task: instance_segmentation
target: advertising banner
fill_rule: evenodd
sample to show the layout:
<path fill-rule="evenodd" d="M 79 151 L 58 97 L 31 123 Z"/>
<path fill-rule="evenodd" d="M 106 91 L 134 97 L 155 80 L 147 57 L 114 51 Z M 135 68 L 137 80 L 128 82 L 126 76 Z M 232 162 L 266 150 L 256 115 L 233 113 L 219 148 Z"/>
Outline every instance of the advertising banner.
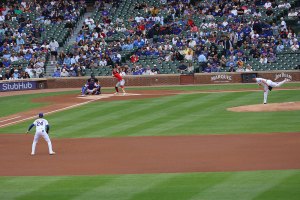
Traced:
<path fill-rule="evenodd" d="M 33 90 L 37 89 L 37 83 L 34 81 L 27 81 L 23 82 L 6 82 L 0 83 L 0 92 L 14 91 L 23 90 Z"/>

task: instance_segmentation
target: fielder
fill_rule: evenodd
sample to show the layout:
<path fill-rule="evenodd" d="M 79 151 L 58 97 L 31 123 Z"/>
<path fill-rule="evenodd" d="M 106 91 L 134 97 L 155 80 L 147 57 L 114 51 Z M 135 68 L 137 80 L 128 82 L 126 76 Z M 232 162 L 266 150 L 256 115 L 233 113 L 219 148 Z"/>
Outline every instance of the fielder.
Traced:
<path fill-rule="evenodd" d="M 54 155 L 55 153 L 52 149 L 52 144 L 48 134 L 49 132 L 49 125 L 47 120 L 43 118 L 43 113 L 39 113 L 39 118 L 34 121 L 33 124 L 31 124 L 26 133 L 30 133 L 29 132 L 33 126 L 36 126 L 36 131 L 33 142 L 32 147 L 31 155 L 35 155 L 36 144 L 37 144 L 40 137 L 43 137 L 48 144 L 49 153 L 50 155 Z"/>
<path fill-rule="evenodd" d="M 263 86 L 264 92 L 264 99 L 263 103 L 266 104 L 267 104 L 267 100 L 269 92 L 270 91 L 274 88 L 272 87 L 279 87 L 283 85 L 284 83 L 288 81 L 288 79 L 286 79 L 280 82 L 274 82 L 270 80 L 261 78 L 253 78 L 254 82 L 255 80 L 257 84 Z"/>
<path fill-rule="evenodd" d="M 121 88 L 123 92 L 123 96 L 126 95 L 125 88 L 124 90 L 125 81 L 119 73 L 117 68 L 114 68 L 113 71 L 112 76 L 116 78 L 117 80 L 118 78 L 118 81 L 115 87 L 116 92 L 114 93 L 117 94 L 119 93 L 119 88 L 118 90 L 119 86 Z"/>

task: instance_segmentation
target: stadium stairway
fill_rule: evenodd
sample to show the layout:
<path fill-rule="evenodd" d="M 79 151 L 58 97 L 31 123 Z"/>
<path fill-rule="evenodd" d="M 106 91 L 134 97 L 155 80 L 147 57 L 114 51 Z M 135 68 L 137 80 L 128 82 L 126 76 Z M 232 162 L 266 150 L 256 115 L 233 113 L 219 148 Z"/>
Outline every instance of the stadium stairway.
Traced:
<path fill-rule="evenodd" d="M 73 29 L 72 33 L 65 43 L 63 47 L 59 47 L 58 52 L 58 54 L 63 51 L 64 51 L 64 49 L 75 42 L 76 40 L 77 33 L 80 31 L 83 25 L 84 20 L 92 15 L 93 12 L 86 12 L 81 18 L 76 25 L 77 26 Z M 54 71 L 54 69 L 57 64 L 57 62 L 55 61 L 48 61 L 48 63 L 46 65 L 46 77 L 51 77 Z"/>

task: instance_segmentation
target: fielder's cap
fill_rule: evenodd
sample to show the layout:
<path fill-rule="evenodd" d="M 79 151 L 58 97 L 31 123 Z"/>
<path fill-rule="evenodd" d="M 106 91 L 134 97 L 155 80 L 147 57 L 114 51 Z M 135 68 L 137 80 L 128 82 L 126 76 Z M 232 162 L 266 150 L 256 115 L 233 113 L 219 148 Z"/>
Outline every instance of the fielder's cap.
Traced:
<path fill-rule="evenodd" d="M 43 113 L 39 113 L 39 118 L 41 118 L 45 115 Z"/>

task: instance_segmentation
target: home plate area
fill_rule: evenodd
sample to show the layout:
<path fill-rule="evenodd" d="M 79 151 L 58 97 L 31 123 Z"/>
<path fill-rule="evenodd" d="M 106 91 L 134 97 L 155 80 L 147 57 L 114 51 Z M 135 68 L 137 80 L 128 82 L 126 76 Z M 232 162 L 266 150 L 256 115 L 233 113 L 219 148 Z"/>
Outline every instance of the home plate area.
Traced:
<path fill-rule="evenodd" d="M 126 93 L 124 96 L 123 93 L 118 93 L 120 94 L 107 94 L 93 95 L 89 95 L 81 96 L 81 95 L 76 98 L 89 99 L 93 100 L 96 99 L 103 99 L 113 97 L 119 96 L 117 97 L 130 96 L 135 96 L 140 95 L 142 94 Z"/>

